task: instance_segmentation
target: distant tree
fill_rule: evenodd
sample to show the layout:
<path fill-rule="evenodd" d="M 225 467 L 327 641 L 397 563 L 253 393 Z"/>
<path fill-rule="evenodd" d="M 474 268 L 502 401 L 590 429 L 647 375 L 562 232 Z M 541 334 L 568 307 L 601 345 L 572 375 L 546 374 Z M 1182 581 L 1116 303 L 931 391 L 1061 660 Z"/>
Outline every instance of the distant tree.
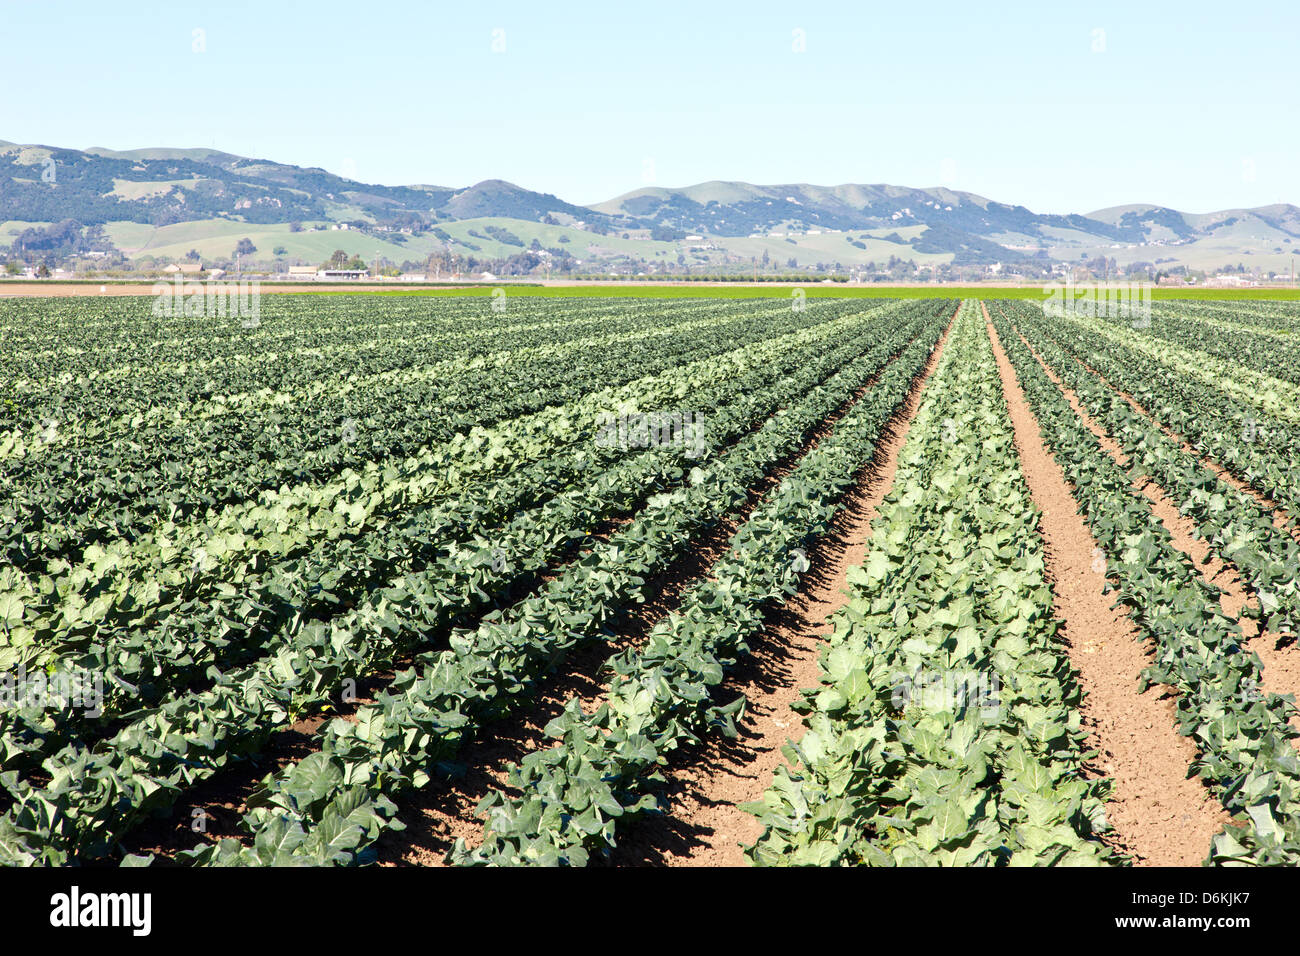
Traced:
<path fill-rule="evenodd" d="M 283 256 L 287 255 L 287 248 L 282 245 L 276 245 L 273 250 L 273 254 L 276 256 Z"/>
<path fill-rule="evenodd" d="M 258 250 L 248 237 L 239 239 L 234 251 L 234 255 L 239 256 L 251 255 Z"/>
<path fill-rule="evenodd" d="M 191 249 L 186 255 L 186 259 L 191 262 L 196 262 L 201 261 L 201 255 L 197 250 Z"/>
<path fill-rule="evenodd" d="M 524 244 L 522 239 L 508 229 L 487 224 L 484 228 L 488 236 L 504 244 L 515 246 L 523 248 Z"/>
<path fill-rule="evenodd" d="M 17 275 L 23 270 L 19 262 L 15 260 L 9 260 L 5 265 L 6 274 L 11 275 Z"/>
<path fill-rule="evenodd" d="M 303 231 L 303 224 L 299 221 L 294 221 L 289 224 L 290 232 L 293 233 L 298 233 Z"/>
<path fill-rule="evenodd" d="M 337 248 L 332 255 L 323 263 L 322 268 L 329 269 L 343 269 L 348 260 L 348 257 L 345 251 Z"/>
<path fill-rule="evenodd" d="M 51 276 L 51 271 L 46 263 L 43 262 L 37 267 L 35 275 L 39 278 L 47 278 Z"/>

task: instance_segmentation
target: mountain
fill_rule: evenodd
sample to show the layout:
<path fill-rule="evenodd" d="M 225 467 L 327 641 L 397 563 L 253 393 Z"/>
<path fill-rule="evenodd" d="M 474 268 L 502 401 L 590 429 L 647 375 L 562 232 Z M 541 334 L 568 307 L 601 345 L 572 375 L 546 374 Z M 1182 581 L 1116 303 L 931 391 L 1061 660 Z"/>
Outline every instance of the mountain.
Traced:
<path fill-rule="evenodd" d="M 1300 209 L 1289 204 L 1197 215 L 1151 205 L 1120 206 L 1087 214 L 1057 215 L 1037 214 L 1022 206 L 997 202 L 971 193 L 939 187 L 912 188 L 880 184 L 824 187 L 805 184 L 758 186 L 736 182 L 710 182 L 679 189 L 643 188 L 592 207 L 599 211 L 655 220 L 683 229 L 721 236 L 768 234 L 775 230 L 838 229 L 842 231 L 925 226 L 923 245 L 954 253 L 963 248 L 978 256 L 990 252 L 986 243 L 992 242 L 1013 253 L 1054 246 L 1072 238 L 1081 245 L 1116 247 L 1195 240 L 1243 234 L 1265 239 L 1300 239 Z"/>
<path fill-rule="evenodd" d="M 1087 229 L 1119 240 L 1122 231 L 1080 216 L 1038 216 L 1024 207 L 997 203 L 974 194 L 942 188 L 918 189 L 880 184 L 872 185 L 847 184 L 831 187 L 803 184 L 760 186 L 734 182 L 713 182 L 678 190 L 641 189 L 593 207 L 602 212 L 658 220 L 691 230 L 705 230 L 720 236 L 745 236 L 759 230 L 793 227 L 848 230 L 917 225 L 939 225 L 973 235 L 1034 232 L 1043 226 Z"/>
<path fill-rule="evenodd" d="M 1050 215 L 945 187 L 913 188 L 883 184 L 844 184 L 830 187 L 802 184 L 759 186 L 738 182 L 714 181 L 677 189 L 646 187 L 593 206 L 596 211 L 648 220 L 681 230 L 721 237 L 765 237 L 863 231 L 860 242 L 896 236 L 919 253 L 945 255 L 953 265 L 1019 261 L 1029 258 L 1069 261 L 1099 257 L 1114 258 L 1121 266 L 1142 261 L 1214 268 L 1251 255 L 1255 265 L 1284 271 L 1300 238 L 1300 208 L 1287 204 L 1195 214 L 1153 205 L 1118 206 L 1086 214 Z"/>
<path fill-rule="evenodd" d="M 452 194 L 440 211 L 456 219 L 499 217 L 537 221 L 548 215 L 565 217 L 570 221 L 584 221 L 592 219 L 622 219 L 623 217 L 594 216 L 592 210 L 565 202 L 552 195 L 533 192 L 501 180 L 488 180 Z"/>
<path fill-rule="evenodd" d="M 580 206 L 497 179 L 459 188 L 429 185 L 389 186 L 366 184 L 325 171 L 204 149 L 77 150 L 0 141 L 0 242 L 13 241 L 23 249 L 75 247 L 76 230 L 94 226 L 126 255 L 176 256 L 188 242 L 208 257 L 238 234 L 273 243 L 290 257 L 312 258 L 330 242 L 306 233 L 348 227 L 357 234 L 338 246 L 399 259 L 425 256 L 440 249 L 486 257 L 511 255 L 530 242 L 610 262 L 735 262 L 758 260 L 862 264 L 893 259 L 959 266 L 1107 258 L 1123 266 L 1136 262 L 1214 268 L 1250 257 L 1251 265 L 1284 271 L 1300 236 L 1300 208 L 1287 204 L 1193 215 L 1157 205 L 1124 205 L 1083 214 L 1050 215 L 945 187 L 915 188 L 885 184 L 769 185 L 717 180 L 680 188 L 645 187 L 593 206 Z M 21 228 L 31 223 L 48 224 L 49 236 Z"/>
<path fill-rule="evenodd" d="M 538 219 L 549 212 L 613 225 L 615 219 L 494 179 L 460 190 L 440 186 L 385 186 L 361 183 L 317 168 L 306 168 L 204 149 L 77 150 L 0 141 L 0 219 L 50 222 L 72 218 L 86 226 L 129 221 L 160 226 L 199 219 L 224 218 L 251 223 L 287 223 L 295 221 L 362 222 L 403 226 L 421 221 L 456 220 L 486 216 Z"/>

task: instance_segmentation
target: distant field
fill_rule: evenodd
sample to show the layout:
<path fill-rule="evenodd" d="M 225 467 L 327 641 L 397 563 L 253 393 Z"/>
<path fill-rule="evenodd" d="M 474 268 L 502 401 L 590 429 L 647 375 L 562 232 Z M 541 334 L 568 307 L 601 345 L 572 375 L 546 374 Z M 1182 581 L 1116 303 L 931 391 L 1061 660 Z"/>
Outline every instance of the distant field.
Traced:
<path fill-rule="evenodd" d="M 248 237 L 259 250 L 254 259 L 271 259 L 274 248 L 284 246 L 286 257 L 322 263 L 337 249 L 370 260 L 377 254 L 394 262 L 421 261 L 448 245 L 431 233 L 408 238 L 404 243 L 383 241 L 353 230 L 312 229 L 318 223 L 304 222 L 304 231 L 294 233 L 287 224 L 256 224 L 218 220 L 202 220 L 159 227 L 131 222 L 108 223 L 106 231 L 116 246 L 133 259 L 147 255 L 182 259 L 192 248 L 206 259 L 227 258 L 240 238 Z M 525 222 L 506 218 L 478 218 L 440 225 L 453 240 L 452 251 L 481 258 L 503 258 L 525 250 L 535 238 L 543 248 L 566 248 L 580 261 L 595 255 L 641 257 L 673 262 L 682 250 L 682 243 L 624 239 L 617 235 L 602 236 L 576 228 Z M 488 228 L 503 228 L 517 237 L 524 245 L 508 244 L 489 237 Z M 809 254 L 800 258 L 813 261 Z M 795 249 L 787 255 L 800 255 Z"/>
<path fill-rule="evenodd" d="M 790 298 L 796 289 L 802 289 L 808 298 L 872 298 L 909 299 L 939 296 L 959 298 L 997 297 L 1004 299 L 1035 300 L 1045 298 L 1041 285 L 1014 286 L 900 285 L 852 285 L 841 283 L 757 283 L 697 282 L 655 283 L 606 281 L 568 284 L 518 284 L 506 281 L 456 285 L 440 284 L 403 285 L 372 283 L 286 283 L 267 281 L 261 284 L 263 294 L 414 296 L 488 296 L 497 288 L 506 288 L 508 296 L 560 298 L 573 297 L 684 298 Z M 106 283 L 101 280 L 48 281 L 43 282 L 0 280 L 0 296 L 48 297 L 106 295 L 149 295 L 157 280 Z M 1153 288 L 1152 300 L 1277 301 L 1300 300 L 1300 289 L 1281 288 L 1229 289 Z"/>

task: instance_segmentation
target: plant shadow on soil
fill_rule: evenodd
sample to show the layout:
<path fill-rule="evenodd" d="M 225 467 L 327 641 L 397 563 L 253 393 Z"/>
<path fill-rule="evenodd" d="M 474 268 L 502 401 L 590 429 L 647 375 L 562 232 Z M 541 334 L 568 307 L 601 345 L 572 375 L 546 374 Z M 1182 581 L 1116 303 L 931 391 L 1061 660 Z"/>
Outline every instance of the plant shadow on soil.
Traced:
<path fill-rule="evenodd" d="M 798 699 L 801 686 L 812 686 L 820 672 L 816 663 L 827 635 L 827 602 L 833 611 L 846 600 L 846 571 L 858 562 L 849 556 L 854 549 L 869 545 L 869 536 L 864 540 L 865 521 L 874 519 L 879 502 L 892 487 L 897 455 L 918 405 L 923 382 L 915 383 L 907 399 L 881 430 L 873 459 L 860 472 L 827 531 L 808 549 L 809 564 L 795 597 L 767 611 L 764 627 L 748 654 L 741 655 L 714 696 L 715 703 L 726 704 L 742 694 L 766 710 Z M 778 751 L 803 725 L 793 722 L 776 742 L 752 725 L 753 703 L 737 721 L 737 737 L 719 735 L 685 747 L 672 757 L 664 783 L 653 790 L 660 800 L 661 812 L 649 814 L 629 827 L 604 863 L 613 866 L 678 866 L 706 848 L 717 848 L 719 832 L 715 822 L 670 815 L 670 808 L 689 801 L 705 810 L 735 807 L 742 800 L 760 799 L 771 764 L 783 762 Z M 715 789 L 717 780 L 727 781 L 730 786 Z M 747 792 L 740 801 L 734 791 L 742 788 Z"/>

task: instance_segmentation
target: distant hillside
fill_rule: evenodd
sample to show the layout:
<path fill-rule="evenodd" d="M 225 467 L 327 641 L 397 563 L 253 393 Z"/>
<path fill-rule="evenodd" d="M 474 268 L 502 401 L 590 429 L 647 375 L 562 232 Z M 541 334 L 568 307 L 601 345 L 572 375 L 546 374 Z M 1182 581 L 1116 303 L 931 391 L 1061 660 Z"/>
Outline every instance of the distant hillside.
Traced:
<path fill-rule="evenodd" d="M 486 217 L 504 217 L 523 220 L 538 221 L 549 215 L 563 217 L 570 221 L 584 221 L 589 220 L 606 221 L 625 217 L 610 217 L 594 214 L 592 210 L 565 202 L 552 195 L 533 192 L 500 180 L 487 180 L 453 194 L 440 209 L 441 213 L 458 220 Z"/>
<path fill-rule="evenodd" d="M 491 216 L 538 220 L 550 212 L 612 228 L 621 217 L 610 217 L 493 179 L 461 190 L 436 186 L 385 186 L 361 183 L 315 168 L 306 168 L 203 149 L 78 150 L 0 142 L 0 219 L 50 222 L 73 219 L 86 226 L 118 222 L 147 223 L 154 226 L 218 218 L 261 224 L 301 221 L 359 222 L 400 227 Z"/>
<path fill-rule="evenodd" d="M 1283 272 L 1300 240 L 1300 208 L 1285 204 L 1198 214 L 1138 203 L 1083 214 L 1049 215 L 957 190 L 873 184 L 763 186 L 731 181 L 713 181 L 680 188 L 646 187 L 586 208 L 494 178 L 463 188 L 366 184 L 327 172 L 206 149 L 81 150 L 0 142 L 0 245 L 22 232 L 25 223 L 59 224 L 60 234 L 42 241 L 67 245 L 68 228 L 96 227 L 128 255 L 173 254 L 176 246 L 194 241 L 205 256 L 237 235 L 259 236 L 294 256 L 311 257 L 333 240 L 301 238 L 288 224 L 312 222 L 317 230 L 349 225 L 367 236 L 339 243 L 353 251 L 398 258 L 445 249 L 486 254 L 508 253 L 518 235 L 567 244 L 594 260 L 636 260 L 650 254 L 670 262 L 689 252 L 690 262 L 756 260 L 865 264 L 898 257 L 922 264 L 982 265 L 1029 260 L 1064 262 L 1086 259 L 1213 268 L 1234 261 Z M 450 226 L 471 221 L 480 225 L 448 232 Z"/>
<path fill-rule="evenodd" d="M 1101 256 L 1125 264 L 1142 261 L 1213 268 L 1249 256 L 1252 264 L 1284 271 L 1300 236 L 1300 208 L 1286 204 L 1194 215 L 1152 205 L 1120 206 L 1088 214 L 1048 215 L 965 192 L 938 187 L 920 189 L 880 184 L 846 184 L 830 187 L 801 184 L 758 186 L 745 183 L 716 181 L 675 189 L 646 187 L 594 206 L 597 211 L 649 220 L 672 228 L 721 237 L 771 237 L 835 230 L 845 232 L 913 229 L 907 242 L 918 252 L 949 254 L 953 264 L 989 263 L 1035 257 L 1064 262 Z"/>
<path fill-rule="evenodd" d="M 1033 234 L 1044 226 L 1084 229 L 1117 240 L 1127 238 L 1124 230 L 1080 216 L 1036 215 L 1026 208 L 994 202 L 974 194 L 941 188 L 918 189 L 880 184 L 825 187 L 802 184 L 757 187 L 742 183 L 708 183 L 678 190 L 641 189 L 593 207 L 600 211 L 658 220 L 691 230 L 706 230 L 714 234 L 738 236 L 784 227 L 852 229 L 921 225 L 937 225 L 978 236 L 1006 233 Z"/>

